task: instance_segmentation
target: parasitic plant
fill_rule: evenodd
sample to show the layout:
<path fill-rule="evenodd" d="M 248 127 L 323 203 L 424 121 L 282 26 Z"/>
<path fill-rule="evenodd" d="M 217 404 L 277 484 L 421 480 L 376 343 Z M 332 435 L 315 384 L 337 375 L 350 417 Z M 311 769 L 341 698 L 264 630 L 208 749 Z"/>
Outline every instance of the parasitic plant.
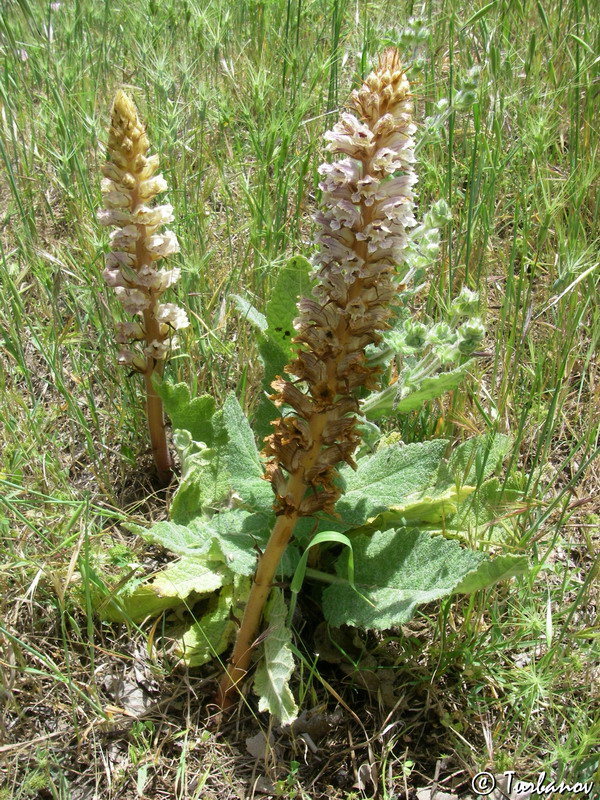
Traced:
<path fill-rule="evenodd" d="M 414 226 L 412 187 L 417 180 L 414 170 L 412 104 L 409 84 L 394 47 L 384 51 L 378 67 L 351 96 L 350 109 L 326 136 L 329 151 L 343 158 L 321 166 L 324 209 L 316 215 L 319 250 L 315 258 L 317 283 L 310 297 L 301 299 L 295 325 L 300 352 L 286 368 L 294 380 L 279 379 L 274 382 L 276 404 L 294 409 L 274 422 L 275 432 L 266 439 L 267 473 L 275 494 L 276 523 L 259 562 L 249 598 L 227 671 L 221 682 L 218 701 L 222 708 L 231 704 L 234 690 L 246 675 L 264 608 L 279 563 L 300 517 L 333 512 L 341 491 L 336 482 L 336 465 L 343 461 L 354 467 L 353 455 L 361 439 L 357 429 L 358 393 L 362 388 L 375 389 L 379 367 L 368 365 L 364 348 L 378 343 L 391 315 L 390 303 L 398 292 L 397 265 L 402 265 L 408 227 Z"/>
<path fill-rule="evenodd" d="M 117 322 L 117 341 L 122 346 L 117 358 L 118 362 L 145 377 L 147 416 L 154 460 L 160 483 L 167 484 L 171 476 L 171 459 L 166 438 L 162 401 L 153 385 L 153 375 L 162 376 L 166 356 L 176 346 L 175 332 L 189 325 L 185 311 L 173 303 L 159 303 L 160 297 L 179 279 L 180 269 L 157 269 L 157 261 L 180 251 L 177 237 L 172 230 L 160 231 L 161 227 L 173 220 L 172 206 L 168 204 L 151 206 L 153 199 L 168 188 L 162 174 L 156 174 L 159 164 L 158 155 L 148 155 L 149 145 L 144 126 L 131 99 L 122 91 L 118 91 L 113 104 L 107 151 L 108 159 L 102 167 L 102 191 L 104 206 L 97 214 L 99 224 L 116 228 L 110 235 L 110 250 L 103 275 L 108 286 L 113 287 L 125 311 L 136 316 L 136 321 Z"/>
<path fill-rule="evenodd" d="M 329 626 L 351 625 L 368 630 L 386 630 L 410 621 L 417 605 L 454 594 L 468 594 L 524 571 L 527 559 L 512 553 L 489 559 L 489 532 L 503 514 L 505 488 L 492 476 L 509 449 L 510 439 L 499 434 L 476 436 L 457 445 L 438 438 L 404 444 L 398 430 L 385 434 L 374 421 L 404 414 L 460 385 L 483 338 L 483 327 L 477 315 L 477 296 L 465 288 L 447 310 L 447 322 L 424 323 L 414 315 L 410 302 L 439 249 L 439 228 L 449 222 L 449 208 L 438 201 L 417 226 L 413 216 L 414 156 L 411 90 L 394 48 L 383 53 L 378 67 L 352 95 L 349 108 L 326 138 L 336 160 L 320 167 L 323 208 L 316 216 L 318 249 L 313 264 L 297 255 L 279 269 L 263 315 L 241 296 L 232 298 L 257 331 L 259 353 L 264 365 L 264 395 L 254 415 L 254 431 L 233 392 L 219 410 L 211 396 L 193 397 L 186 385 L 163 382 L 158 388 L 175 430 L 174 441 L 181 455 L 182 477 L 169 509 L 170 519 L 137 531 L 144 539 L 172 550 L 180 558 L 142 582 L 130 581 L 103 604 L 106 619 L 142 621 L 167 609 L 191 609 L 193 619 L 175 631 L 175 654 L 191 666 L 202 665 L 235 643 L 216 700 L 222 709 L 231 706 L 252 661 L 258 662 L 253 683 L 260 708 L 289 723 L 299 711 L 289 684 L 294 668 L 291 623 L 303 580 L 322 586 L 313 594 Z M 123 231 L 135 212 L 121 206 L 105 214 L 123 216 Z M 256 445 L 256 434 L 268 433 L 261 458 Z M 483 542 L 477 551 L 461 545 L 459 539 Z M 141 309 L 158 317 L 162 306 Z M 130 296 L 138 287 L 131 282 L 124 286 Z M 127 274 L 112 262 L 109 270 Z"/>

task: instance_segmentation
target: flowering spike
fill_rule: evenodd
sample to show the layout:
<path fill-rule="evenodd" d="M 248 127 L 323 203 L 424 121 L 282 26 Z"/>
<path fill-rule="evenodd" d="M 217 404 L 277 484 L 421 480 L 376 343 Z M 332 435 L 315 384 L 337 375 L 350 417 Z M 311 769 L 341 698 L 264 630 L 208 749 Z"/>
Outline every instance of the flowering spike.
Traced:
<path fill-rule="evenodd" d="M 170 476 L 170 458 L 166 442 L 162 404 L 152 385 L 152 373 L 161 374 L 167 354 L 176 347 L 174 332 L 190 325 L 186 313 L 173 303 L 159 304 L 159 297 L 179 279 L 180 269 L 161 270 L 155 264 L 160 259 L 180 251 L 175 233 L 169 230 L 157 232 L 162 225 L 173 220 L 171 204 L 149 206 L 153 199 L 168 188 L 164 176 L 155 174 L 160 163 L 157 155 L 148 156 L 149 142 L 135 106 L 126 93 L 118 90 L 113 105 L 108 140 L 108 159 L 102 167 L 103 176 L 101 187 L 104 205 L 97 215 L 99 224 L 116 228 L 110 235 L 110 250 L 103 275 L 107 285 L 113 287 L 126 312 L 142 318 L 140 322 L 119 324 L 117 339 L 122 348 L 117 357 L 117 362 L 144 375 L 147 392 L 147 412 L 155 461 L 160 478 L 165 483 Z M 139 341 L 139 350 L 132 350 L 128 345 Z"/>
<path fill-rule="evenodd" d="M 274 384 L 276 402 L 290 404 L 307 428 L 302 436 L 290 437 L 291 416 L 275 421 L 275 432 L 267 439 L 266 452 L 279 466 L 298 465 L 302 485 L 312 493 L 310 505 L 299 490 L 291 502 L 289 492 L 280 493 L 274 484 L 277 511 L 303 515 L 321 509 L 331 514 L 340 492 L 334 483 L 337 461 L 352 463 L 351 456 L 359 441 L 354 415 L 347 418 L 348 408 L 356 410 L 356 390 L 363 386 L 373 389 L 379 368 L 367 365 L 364 353 L 366 345 L 378 343 L 391 312 L 389 306 L 398 289 L 395 277 L 407 240 L 406 229 L 414 225 L 412 188 L 417 179 L 414 171 L 412 107 L 410 88 L 395 50 L 384 51 L 378 69 L 370 74 L 362 87 L 351 94 L 350 109 L 325 137 L 332 152 L 346 157 L 321 167 L 324 210 L 317 214 L 319 251 L 314 260 L 317 283 L 312 298 L 301 299 L 295 326 L 302 349 L 286 370 L 298 379 L 293 384 L 279 379 Z M 306 394 L 299 391 L 298 382 L 305 382 Z"/>
<path fill-rule="evenodd" d="M 223 708 L 231 703 L 231 694 L 248 667 L 263 608 L 279 562 L 300 516 L 322 512 L 333 513 L 341 491 L 336 482 L 336 465 L 343 461 L 354 467 L 353 454 L 360 441 L 356 418 L 358 388 L 375 388 L 379 368 L 366 363 L 365 347 L 379 342 L 391 313 L 389 305 L 399 289 L 396 271 L 403 266 L 408 228 L 416 224 L 413 216 L 414 156 L 412 102 L 409 84 L 394 48 L 384 51 L 378 67 L 351 96 L 348 110 L 325 136 L 330 152 L 343 158 L 320 167 L 324 209 L 316 215 L 318 252 L 314 259 L 316 285 L 310 298 L 301 299 L 295 324 L 299 355 L 286 367 L 294 382 L 278 378 L 273 384 L 276 404 L 292 406 L 293 412 L 274 421 L 275 432 L 266 439 L 265 452 L 270 458 L 266 477 L 273 483 L 277 520 L 266 549 L 259 562 L 247 608 L 227 672 L 220 686 L 219 703 Z"/>

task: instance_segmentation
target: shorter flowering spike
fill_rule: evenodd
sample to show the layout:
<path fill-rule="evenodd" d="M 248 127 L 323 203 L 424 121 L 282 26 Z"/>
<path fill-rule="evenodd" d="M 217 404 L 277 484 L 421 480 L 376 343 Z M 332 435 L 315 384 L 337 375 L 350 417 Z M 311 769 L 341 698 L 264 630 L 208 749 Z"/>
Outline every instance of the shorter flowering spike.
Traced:
<path fill-rule="evenodd" d="M 135 322 L 119 323 L 117 340 L 122 347 L 117 357 L 118 363 L 144 375 L 147 392 L 147 411 L 155 461 L 160 478 L 165 483 L 170 477 L 170 457 L 166 442 L 162 404 L 152 385 L 152 374 L 162 374 L 165 359 L 176 346 L 176 331 L 187 327 L 189 322 L 185 311 L 172 303 L 160 304 L 159 299 L 180 277 L 180 269 L 158 269 L 157 261 L 180 251 L 176 234 L 170 230 L 158 231 L 163 225 L 173 221 L 173 207 L 169 204 L 149 206 L 157 195 L 168 188 L 166 180 L 157 171 L 160 161 L 157 155 L 148 155 L 149 145 L 144 126 L 140 120 L 135 105 L 125 92 L 118 90 L 113 104 L 107 151 L 108 159 L 102 167 L 103 176 L 101 187 L 105 207 L 97 212 L 100 225 L 115 227 L 110 236 L 110 247 L 103 276 L 108 286 L 113 287 L 125 311 L 140 318 Z"/>

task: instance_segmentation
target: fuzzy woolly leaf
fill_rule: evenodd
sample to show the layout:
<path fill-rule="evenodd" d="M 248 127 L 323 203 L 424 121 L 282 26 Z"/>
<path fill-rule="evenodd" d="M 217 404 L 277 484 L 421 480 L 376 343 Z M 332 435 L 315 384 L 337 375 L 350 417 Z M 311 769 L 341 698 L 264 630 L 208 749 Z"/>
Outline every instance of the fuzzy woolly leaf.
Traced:
<path fill-rule="evenodd" d="M 244 319 L 251 323 L 258 333 L 262 333 L 266 332 L 268 325 L 266 317 L 256 309 L 254 305 L 245 298 L 236 294 L 231 294 L 230 297 L 235 303 L 237 307 Z"/>
<path fill-rule="evenodd" d="M 223 430 L 227 437 L 227 443 L 222 450 L 222 465 L 229 475 L 230 484 L 243 503 L 253 510 L 271 511 L 273 503 L 273 494 L 270 484 L 263 479 L 264 471 L 251 427 L 235 395 L 231 392 L 225 403 L 216 423 L 219 429 Z"/>
<path fill-rule="evenodd" d="M 468 594 L 490 586 L 500 581 L 525 573 L 528 569 L 528 557 L 509 554 L 496 557 L 492 560 L 485 560 L 472 572 L 467 575 L 453 591 L 454 594 L 463 593 Z"/>
<path fill-rule="evenodd" d="M 510 451 L 512 444 L 511 437 L 501 434 L 489 434 L 482 436 L 476 436 L 460 444 L 451 454 L 448 465 L 449 472 L 454 475 L 462 482 L 470 484 L 478 484 L 499 468 Z"/>
<path fill-rule="evenodd" d="M 163 401 L 165 410 L 172 423 L 173 429 L 180 429 L 187 430 L 194 441 L 201 441 L 210 446 L 214 444 L 214 434 L 212 419 L 215 412 L 215 401 L 209 394 L 192 398 L 188 386 L 184 383 L 173 384 L 167 381 L 162 381 L 155 375 L 153 381 L 156 390 Z"/>
<path fill-rule="evenodd" d="M 388 528 L 398 524 L 416 522 L 434 524 L 444 522 L 453 517 L 460 505 L 475 491 L 475 487 L 469 486 L 458 487 L 454 485 L 444 489 L 435 489 L 430 493 L 416 500 L 412 500 L 402 504 L 390 506 L 388 510 L 373 520 L 373 526 L 381 528 Z"/>
<path fill-rule="evenodd" d="M 234 574 L 250 576 L 254 572 L 259 551 L 265 548 L 270 532 L 270 522 L 262 515 L 249 513 L 239 509 L 234 511 L 217 514 L 207 522 L 199 522 L 196 529 L 206 537 L 210 537 L 211 545 L 209 554 L 211 558 L 219 558 Z"/>
<path fill-rule="evenodd" d="M 269 338 L 259 340 L 258 349 L 264 367 L 263 382 L 263 392 L 255 416 L 254 422 L 259 437 L 263 438 L 273 432 L 270 422 L 282 413 L 269 397 L 273 392 L 271 384 L 278 375 L 282 375 L 285 371 L 285 367 L 289 361 L 286 351 L 280 347 L 278 343 Z"/>
<path fill-rule="evenodd" d="M 222 570 L 216 571 L 207 567 L 203 559 L 191 557 L 184 557 L 179 561 L 169 564 L 165 569 L 158 573 L 150 585 L 159 597 L 167 597 L 184 601 L 193 593 L 200 595 L 210 593 L 221 587 L 226 579 L 226 572 Z"/>
<path fill-rule="evenodd" d="M 448 520 L 444 520 L 443 533 L 470 541 L 476 536 L 485 536 L 486 541 L 493 542 L 501 542 L 503 538 L 503 532 L 508 531 L 511 536 L 516 518 L 527 510 L 528 506 L 523 499 L 523 492 L 511 486 L 504 485 L 496 478 L 492 478 L 481 485 L 460 507 L 455 515 Z"/>
<path fill-rule="evenodd" d="M 157 544 L 179 555 L 186 556 L 202 557 L 209 566 L 214 567 L 221 564 L 234 574 L 250 576 L 255 571 L 259 549 L 264 550 L 275 520 L 275 514 L 268 515 L 252 513 L 239 508 L 224 511 L 207 519 L 196 518 L 187 525 L 180 525 L 170 522 L 160 522 L 149 529 L 138 529 L 137 533 L 147 541 Z M 298 550 L 290 545 L 283 555 L 278 574 L 289 575 L 293 573 L 299 558 Z"/>
<path fill-rule="evenodd" d="M 268 623 L 268 633 L 262 645 L 263 656 L 257 668 L 254 683 L 254 690 L 259 696 L 259 710 L 268 712 L 285 724 L 291 723 L 297 716 L 298 709 L 289 686 L 289 681 L 294 669 L 294 660 L 291 648 L 291 633 L 286 626 L 287 608 L 281 590 L 276 589 L 272 593 L 265 611 L 265 617 Z"/>
<path fill-rule="evenodd" d="M 225 651 L 235 636 L 236 626 L 232 616 L 241 616 L 241 598 L 245 598 L 249 590 L 249 583 L 246 579 L 243 584 L 225 586 L 218 595 L 211 599 L 208 610 L 180 637 L 175 649 L 175 654 L 182 658 L 186 665 L 191 667 L 200 666 Z"/>
<path fill-rule="evenodd" d="M 279 416 L 281 412 L 267 396 L 272 393 L 271 383 L 278 376 L 284 375 L 286 366 L 295 354 L 292 338 L 296 335 L 292 322 L 298 314 L 297 303 L 299 298 L 310 294 L 312 283 L 310 278 L 311 266 L 307 259 L 301 256 L 294 256 L 278 272 L 266 310 L 266 318 L 267 328 L 259 338 L 258 347 L 264 368 L 263 385 L 264 393 L 256 413 L 256 425 L 258 434 L 264 437 L 271 432 L 270 421 Z"/>
<path fill-rule="evenodd" d="M 147 530 L 136 525 L 138 535 L 146 541 L 160 546 L 178 555 L 184 556 L 203 555 L 207 550 L 210 544 L 198 532 L 193 523 L 189 526 L 179 524 L 169 521 L 160 521 Z"/>
<path fill-rule="evenodd" d="M 376 420 L 386 416 L 408 413 L 417 409 L 426 403 L 458 387 L 464 380 L 473 364 L 474 360 L 470 359 L 462 365 L 452 370 L 435 375 L 424 379 L 418 389 L 412 390 L 405 389 L 406 394 L 397 401 L 397 386 L 391 386 L 368 397 L 361 405 L 361 412 L 370 420 Z"/>
<path fill-rule="evenodd" d="M 259 552 L 265 548 L 275 521 L 275 514 L 269 516 L 259 513 L 249 513 L 240 509 L 230 512 L 224 512 L 213 517 L 208 521 L 198 521 L 195 527 L 205 536 L 211 537 L 211 544 L 207 557 L 212 560 L 222 560 L 226 567 L 237 575 L 251 576 L 255 571 Z M 277 570 L 278 575 L 287 576 L 293 573 L 299 559 L 299 554 L 296 547 L 289 545 L 284 552 Z"/>
<path fill-rule="evenodd" d="M 141 623 L 148 618 L 157 616 L 164 611 L 181 605 L 181 600 L 158 595 L 151 584 L 141 584 L 133 583 L 134 588 L 128 584 L 122 591 L 117 593 L 112 597 L 93 597 L 94 609 L 99 618 L 105 621 L 122 623 L 127 622 Z"/>
<path fill-rule="evenodd" d="M 221 562 L 232 572 L 242 575 L 251 575 L 256 567 L 257 548 L 264 548 L 269 535 L 271 522 L 262 515 L 253 514 L 241 509 L 232 509 L 215 515 L 209 519 L 194 518 L 188 525 L 182 525 L 171 522 L 159 522 L 151 528 L 139 533 L 145 540 L 161 546 L 179 555 L 203 557 L 208 562 Z"/>
<path fill-rule="evenodd" d="M 176 442 L 181 455 L 182 465 L 182 478 L 171 505 L 170 513 L 174 522 L 184 525 L 206 512 L 219 507 L 227 498 L 231 489 L 229 476 L 222 462 L 219 450 L 205 447 L 203 442 L 192 441 L 189 432 L 179 429 L 176 433 Z"/>
<path fill-rule="evenodd" d="M 404 446 L 390 445 L 370 456 L 359 459 L 357 471 L 345 466 L 339 472 L 345 484 L 345 491 L 335 507 L 341 518 L 343 530 L 361 526 L 390 509 L 399 509 L 411 505 L 416 508 L 417 502 L 428 498 L 429 503 L 435 502 L 435 498 L 448 489 L 447 483 L 435 491 L 443 461 L 443 455 L 448 443 L 442 439 L 422 443 L 410 444 Z M 339 521 L 332 528 L 339 528 Z"/>
<path fill-rule="evenodd" d="M 98 605 L 98 613 L 104 620 L 121 622 L 126 621 L 141 622 L 149 617 L 156 616 L 165 610 L 182 606 L 193 594 L 199 596 L 211 593 L 222 586 L 227 578 L 227 571 L 222 568 L 215 570 L 208 568 L 204 560 L 194 557 L 185 557 L 181 560 L 170 564 L 150 580 L 128 584 L 107 603 L 105 598 Z"/>
<path fill-rule="evenodd" d="M 270 299 L 266 307 L 267 337 L 278 343 L 283 351 L 292 356 L 294 350 L 292 339 L 295 334 L 293 325 L 293 321 L 298 314 L 297 303 L 299 298 L 310 294 L 312 283 L 310 279 L 311 266 L 308 260 L 301 256 L 293 256 L 277 273 Z"/>
<path fill-rule="evenodd" d="M 369 629 L 385 629 L 407 622 L 412 616 L 416 606 L 452 594 L 468 574 L 474 571 L 485 558 L 483 554 L 461 548 L 459 544 L 415 529 L 400 528 L 396 530 L 377 531 L 370 535 L 360 535 L 353 538 L 355 569 L 354 579 L 356 587 L 373 605 L 368 604 L 347 582 L 332 585 L 325 590 L 323 596 L 324 615 L 330 624 L 337 627 L 348 624 Z M 345 552 L 336 563 L 336 572 L 342 578 L 347 574 L 347 556 Z"/>

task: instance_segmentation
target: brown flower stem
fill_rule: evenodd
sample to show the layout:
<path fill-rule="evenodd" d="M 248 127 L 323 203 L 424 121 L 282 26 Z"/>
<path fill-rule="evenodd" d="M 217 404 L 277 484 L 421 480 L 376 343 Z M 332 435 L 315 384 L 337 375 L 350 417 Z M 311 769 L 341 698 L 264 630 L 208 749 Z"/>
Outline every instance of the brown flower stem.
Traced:
<path fill-rule="evenodd" d="M 159 483 L 162 487 L 166 487 L 172 479 L 172 459 L 168 448 L 162 399 L 156 392 L 153 383 L 152 378 L 155 373 L 161 376 L 164 368 L 164 362 L 148 357 L 146 361 L 146 369 L 144 373 L 144 378 L 146 393 L 146 405 L 147 419 L 153 457 Z M 160 327 L 152 307 L 143 311 L 145 338 L 147 346 L 153 341 L 161 338 Z M 137 265 L 144 265 L 147 261 L 147 253 L 145 248 L 146 232 L 146 225 L 136 225 L 140 233 L 136 246 Z M 131 193 L 131 203 L 134 208 L 140 201 L 136 188 Z M 149 294 L 154 298 L 152 289 Z"/>
<path fill-rule="evenodd" d="M 156 362 L 148 357 L 146 370 L 144 377 L 146 392 L 146 403 L 147 417 L 153 456 L 159 482 L 164 487 L 170 483 L 172 476 L 172 459 L 168 448 L 162 400 L 155 390 L 152 379 L 154 374 L 161 376 L 163 371 L 164 363 L 160 361 Z M 150 342 L 157 337 L 159 326 L 154 316 L 148 311 L 144 311 L 144 323 L 146 334 L 146 342 Z"/>
<path fill-rule="evenodd" d="M 260 558 L 248 601 L 229 664 L 220 684 L 217 697 L 218 706 L 224 710 L 234 703 L 233 692 L 242 682 L 247 672 L 265 604 L 267 600 L 278 565 L 292 536 L 299 517 L 299 507 L 308 487 L 303 478 L 304 472 L 312 466 L 318 457 L 321 447 L 321 435 L 328 419 L 328 413 L 314 415 L 311 421 L 311 428 L 314 438 L 313 448 L 306 454 L 305 463 L 288 479 L 286 496 L 290 499 L 290 508 L 296 509 L 278 517 L 264 552 Z"/>
<path fill-rule="evenodd" d="M 314 414 L 310 422 L 310 428 L 314 443 L 297 472 L 289 478 L 285 495 L 289 500 L 290 506 L 296 510 L 289 515 L 282 515 L 278 517 L 264 552 L 259 560 L 249 598 L 228 667 L 220 683 L 217 698 L 217 705 L 224 710 L 234 703 L 234 690 L 242 683 L 250 664 L 254 644 L 264 609 L 278 565 L 292 536 L 299 517 L 299 506 L 309 487 L 303 479 L 303 474 L 316 462 L 322 447 L 322 434 L 330 415 L 326 412 Z M 337 332 L 342 347 L 346 344 L 349 332 L 344 318 L 341 318 Z M 332 359 L 328 364 L 328 376 L 330 385 L 335 387 L 337 360 Z M 349 291 L 349 299 L 359 296 L 363 288 L 363 280 L 357 279 Z M 371 215 L 370 209 L 364 208 L 363 215 L 369 222 Z M 345 354 L 345 346 L 340 357 Z"/>
<path fill-rule="evenodd" d="M 245 678 L 251 659 L 254 646 L 264 607 L 272 587 L 272 582 L 281 558 L 293 533 L 298 517 L 297 512 L 290 517 L 286 516 L 278 517 L 264 552 L 260 559 L 233 652 L 228 667 L 221 680 L 216 700 L 219 707 L 224 711 L 235 703 L 234 692 Z"/>
<path fill-rule="evenodd" d="M 234 691 L 239 688 L 247 673 L 250 664 L 263 611 L 270 592 L 277 568 L 293 534 L 299 517 L 299 506 L 309 487 L 303 478 L 304 473 L 315 463 L 321 451 L 323 431 L 329 419 L 329 413 L 315 413 L 309 423 L 314 443 L 297 472 L 290 476 L 287 485 L 285 495 L 293 511 L 278 517 L 266 547 L 259 561 L 248 601 L 232 654 L 227 669 L 220 682 L 216 700 L 218 707 L 223 710 L 230 708 L 235 702 Z M 345 343 L 348 336 L 348 330 L 341 319 L 338 334 L 341 342 Z M 363 281 L 357 280 L 350 292 L 351 297 L 360 295 Z M 328 366 L 328 371 L 332 384 L 335 379 L 336 361 L 332 360 Z"/>

